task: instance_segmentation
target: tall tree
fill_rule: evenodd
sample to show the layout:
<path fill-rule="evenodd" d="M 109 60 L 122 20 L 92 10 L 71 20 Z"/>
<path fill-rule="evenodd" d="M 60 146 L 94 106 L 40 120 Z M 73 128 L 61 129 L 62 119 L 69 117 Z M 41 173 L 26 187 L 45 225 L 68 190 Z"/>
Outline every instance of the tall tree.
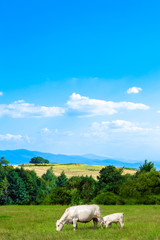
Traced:
<path fill-rule="evenodd" d="M 116 193 L 117 192 L 119 187 L 123 181 L 122 170 L 124 169 L 118 169 L 115 167 L 110 165 L 103 168 L 101 169 L 97 178 L 99 181 L 99 185 L 101 190 L 102 189 L 106 191 L 112 191 Z"/>
<path fill-rule="evenodd" d="M 15 170 L 18 174 L 19 176 L 23 181 L 25 185 L 27 193 L 28 193 L 29 197 L 30 204 L 31 203 L 36 203 L 36 199 L 39 191 L 39 188 L 41 188 L 41 186 L 39 186 L 38 178 L 39 179 L 34 171 L 28 170 L 23 169 L 25 168 L 18 169 L 20 168 L 16 168 Z"/>
<path fill-rule="evenodd" d="M 91 176 L 90 177 L 86 176 L 87 177 L 81 177 L 82 180 L 81 185 L 82 183 L 81 190 L 81 196 L 83 200 L 84 203 L 88 203 L 96 196 L 98 189 L 98 184 L 96 180 Z"/>
<path fill-rule="evenodd" d="M 27 204 L 29 201 L 29 197 L 24 183 L 22 179 L 22 178 L 19 177 L 17 172 L 14 170 L 12 170 L 8 176 L 9 186 L 9 192 L 10 192 L 9 194 L 14 204 Z"/>
<path fill-rule="evenodd" d="M 142 172 L 150 172 L 151 170 L 155 170 L 154 165 L 154 163 L 150 162 L 149 163 L 146 159 L 144 163 L 144 164 L 139 167 L 141 173 Z"/>
<path fill-rule="evenodd" d="M 31 158 L 30 163 L 33 164 L 37 165 L 38 164 L 42 164 L 47 163 L 48 165 L 49 162 L 50 161 L 39 156 Z"/>
<path fill-rule="evenodd" d="M 51 167 L 52 168 L 48 169 L 46 173 L 42 175 L 42 177 L 47 183 L 47 185 L 49 189 L 49 191 L 57 186 L 57 178 L 53 172 L 53 168 Z"/>
<path fill-rule="evenodd" d="M 64 172 L 63 170 L 60 176 L 59 175 L 57 181 L 57 185 L 60 187 L 65 187 L 67 184 L 68 179 L 67 178 Z"/>
<path fill-rule="evenodd" d="M 6 160 L 4 156 L 2 156 L 0 162 L 1 164 L 7 166 L 10 162 L 7 160 Z"/>
<path fill-rule="evenodd" d="M 9 193 L 9 189 L 8 191 L 9 185 L 9 183 L 6 176 L 4 178 L 0 183 L 0 204 L 4 204 L 4 205 L 9 203 L 8 199 Z"/>

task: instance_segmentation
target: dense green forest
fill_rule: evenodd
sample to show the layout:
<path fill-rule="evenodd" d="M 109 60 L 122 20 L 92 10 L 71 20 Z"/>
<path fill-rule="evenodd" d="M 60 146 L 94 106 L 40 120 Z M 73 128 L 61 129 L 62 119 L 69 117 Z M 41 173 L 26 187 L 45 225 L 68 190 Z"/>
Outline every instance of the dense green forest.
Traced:
<path fill-rule="evenodd" d="M 19 204 L 72 204 L 70 205 L 78 204 L 93 203 L 110 205 L 119 204 L 160 204 L 160 174 L 154 167 L 153 163 L 145 161 L 144 164 L 137 171 L 135 175 L 122 175 L 123 169 L 118 169 L 115 167 L 110 165 L 101 169 L 97 178 L 97 182 L 92 176 L 82 176 L 80 177 L 74 176 L 68 179 L 63 171 L 60 176 L 56 177 L 51 167 L 40 179 L 34 171 L 24 170 L 23 167 L 19 168 L 14 168 L 9 165 L 0 164 L 0 205 Z"/>

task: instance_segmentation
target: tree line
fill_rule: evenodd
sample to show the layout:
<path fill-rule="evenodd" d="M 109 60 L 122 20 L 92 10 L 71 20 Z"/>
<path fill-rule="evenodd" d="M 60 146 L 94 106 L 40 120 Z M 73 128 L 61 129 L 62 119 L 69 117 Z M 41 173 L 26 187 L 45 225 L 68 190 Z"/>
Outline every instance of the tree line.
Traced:
<path fill-rule="evenodd" d="M 100 171 L 96 181 L 92 176 L 80 176 L 82 177 L 74 176 L 68 179 L 63 171 L 58 178 L 54 173 L 53 168 L 48 169 L 46 173 L 39 178 L 33 170 L 25 170 L 23 167 L 19 168 L 13 168 L 12 166 L 0 163 L 0 205 L 17 204 L 65 204 L 69 205 L 80 204 L 93 203 L 110 205 L 117 204 L 160 204 L 160 173 L 154 168 L 154 164 L 145 160 L 144 164 L 140 166 L 135 175 L 126 174 L 122 176 L 123 168 L 117 168 L 111 165 L 104 167 Z"/>

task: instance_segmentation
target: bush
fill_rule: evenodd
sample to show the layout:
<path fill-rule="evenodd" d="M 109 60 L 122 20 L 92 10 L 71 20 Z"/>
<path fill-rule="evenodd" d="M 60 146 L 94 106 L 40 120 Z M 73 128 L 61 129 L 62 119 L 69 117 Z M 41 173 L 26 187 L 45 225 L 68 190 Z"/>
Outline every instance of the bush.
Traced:
<path fill-rule="evenodd" d="M 71 191 L 70 189 L 71 199 L 71 205 L 79 205 L 83 203 L 83 202 L 81 198 L 80 191 L 76 189 L 72 189 Z"/>
<path fill-rule="evenodd" d="M 111 192 L 105 192 L 103 193 L 102 193 L 96 196 L 96 199 L 95 197 L 94 202 L 98 204 L 111 205 L 122 204 L 122 202 L 119 197 L 115 194 Z"/>
<path fill-rule="evenodd" d="M 160 196 L 156 195 L 147 195 L 143 197 L 138 199 L 137 202 L 137 204 L 142 204 L 149 205 L 156 204 L 160 204 Z"/>
<path fill-rule="evenodd" d="M 63 187 L 59 187 L 55 189 L 52 192 L 46 196 L 42 203 L 43 204 L 54 204 L 69 205 L 71 202 L 71 197 L 72 197 L 69 191 L 65 189 L 67 188 Z"/>
<path fill-rule="evenodd" d="M 158 204 L 159 206 L 160 202 L 160 195 L 155 195 L 151 194 L 153 195 L 147 195 L 139 197 L 125 198 L 124 198 L 121 200 L 125 203 L 123 204 L 129 205 L 142 204 L 147 205 Z"/>
<path fill-rule="evenodd" d="M 137 204 L 137 199 L 135 198 L 122 198 L 123 203 L 126 205 L 133 205 Z"/>

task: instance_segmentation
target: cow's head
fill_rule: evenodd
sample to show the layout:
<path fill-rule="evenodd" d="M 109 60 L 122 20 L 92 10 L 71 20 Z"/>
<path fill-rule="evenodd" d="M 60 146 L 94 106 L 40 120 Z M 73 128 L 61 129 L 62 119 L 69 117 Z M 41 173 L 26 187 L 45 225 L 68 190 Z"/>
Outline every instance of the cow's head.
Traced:
<path fill-rule="evenodd" d="M 57 220 L 56 225 L 56 229 L 57 231 L 61 231 L 63 228 L 64 224 L 59 220 Z"/>
<path fill-rule="evenodd" d="M 104 220 L 104 219 L 100 217 L 99 219 L 98 217 L 98 220 L 101 226 L 101 228 L 103 228 Z"/>

